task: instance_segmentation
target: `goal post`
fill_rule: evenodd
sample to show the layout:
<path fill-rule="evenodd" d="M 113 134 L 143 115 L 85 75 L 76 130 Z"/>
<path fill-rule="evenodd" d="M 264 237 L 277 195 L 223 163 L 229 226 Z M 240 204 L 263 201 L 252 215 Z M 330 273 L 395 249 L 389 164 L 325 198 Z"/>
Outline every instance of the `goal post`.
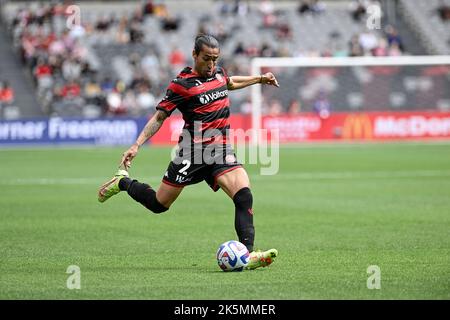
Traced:
<path fill-rule="evenodd" d="M 257 75 L 271 70 L 278 79 L 280 84 L 280 90 L 285 86 L 291 87 L 290 91 L 281 90 L 281 100 L 303 98 L 307 101 L 311 96 L 312 91 L 324 90 L 333 96 L 346 95 L 348 101 L 359 101 L 359 105 L 346 104 L 342 99 L 335 103 L 337 107 L 333 111 L 348 111 L 352 112 L 367 111 L 376 107 L 378 111 L 392 110 L 429 109 L 450 108 L 450 55 L 445 56 L 412 56 L 378 57 L 309 57 L 287 58 L 253 58 L 251 62 L 251 73 Z M 267 88 L 270 86 L 252 86 L 251 96 L 252 106 L 252 143 L 260 144 L 260 129 L 262 129 L 263 101 L 267 99 L 277 97 L 277 88 Z M 381 97 L 392 94 L 392 103 L 383 103 Z M 428 102 L 420 98 L 420 94 L 426 91 L 431 96 Z M 390 93 L 387 80 L 392 87 Z M 311 78 L 316 79 L 312 84 Z"/>

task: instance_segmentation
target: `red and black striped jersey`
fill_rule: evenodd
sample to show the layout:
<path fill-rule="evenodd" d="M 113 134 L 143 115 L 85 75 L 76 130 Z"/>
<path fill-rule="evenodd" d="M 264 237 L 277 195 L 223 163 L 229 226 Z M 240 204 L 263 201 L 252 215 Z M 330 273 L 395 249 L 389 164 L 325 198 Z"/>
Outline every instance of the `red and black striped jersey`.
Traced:
<path fill-rule="evenodd" d="M 180 73 L 170 84 L 167 89 L 166 94 L 162 101 L 157 105 L 156 109 L 164 111 L 170 116 L 173 111 L 177 109 L 181 112 L 185 122 L 184 129 L 188 130 L 192 139 L 199 136 L 204 137 L 208 136 L 207 130 L 215 129 L 221 132 L 222 136 L 226 137 L 226 130 L 229 129 L 229 119 L 230 112 L 227 86 L 229 79 L 224 69 L 218 67 L 210 78 L 201 77 L 189 67 L 185 67 Z M 202 143 L 213 142 L 203 138 Z"/>

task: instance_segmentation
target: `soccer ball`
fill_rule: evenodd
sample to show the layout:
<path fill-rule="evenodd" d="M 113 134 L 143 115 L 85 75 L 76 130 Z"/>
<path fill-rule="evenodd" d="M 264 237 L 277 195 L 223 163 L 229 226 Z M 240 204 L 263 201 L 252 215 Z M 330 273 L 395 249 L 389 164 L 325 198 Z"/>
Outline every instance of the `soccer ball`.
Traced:
<path fill-rule="evenodd" d="M 238 241 L 230 240 L 220 245 L 217 251 L 216 256 L 219 267 L 224 271 L 242 271 L 249 261 L 249 252 L 245 245 Z"/>

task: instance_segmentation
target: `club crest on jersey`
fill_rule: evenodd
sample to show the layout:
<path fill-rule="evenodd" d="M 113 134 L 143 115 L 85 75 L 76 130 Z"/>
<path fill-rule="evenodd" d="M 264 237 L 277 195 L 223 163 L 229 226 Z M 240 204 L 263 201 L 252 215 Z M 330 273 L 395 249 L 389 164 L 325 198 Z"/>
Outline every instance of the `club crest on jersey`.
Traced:
<path fill-rule="evenodd" d="M 201 104 L 207 104 L 211 102 L 212 101 L 228 96 L 228 90 L 222 90 L 224 91 L 219 91 L 211 93 L 204 93 L 199 96 L 199 100 Z"/>
<path fill-rule="evenodd" d="M 224 80 L 223 79 L 222 75 L 217 73 L 215 76 L 217 80 L 221 82 L 222 84 Z"/>

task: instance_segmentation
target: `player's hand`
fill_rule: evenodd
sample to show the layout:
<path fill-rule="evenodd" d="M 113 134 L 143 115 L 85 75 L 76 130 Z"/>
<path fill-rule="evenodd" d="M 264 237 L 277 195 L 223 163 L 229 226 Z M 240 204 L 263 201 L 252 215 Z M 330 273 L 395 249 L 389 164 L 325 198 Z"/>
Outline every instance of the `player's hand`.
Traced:
<path fill-rule="evenodd" d="M 137 144 L 133 144 L 128 150 L 123 153 L 121 161 L 119 165 L 119 166 L 123 166 L 127 171 L 131 166 L 131 162 L 136 156 L 138 152 L 139 148 Z"/>
<path fill-rule="evenodd" d="M 262 76 L 261 83 L 264 84 L 272 85 L 278 87 L 279 87 L 278 81 L 277 80 L 275 76 L 270 72 L 263 74 Z"/>

